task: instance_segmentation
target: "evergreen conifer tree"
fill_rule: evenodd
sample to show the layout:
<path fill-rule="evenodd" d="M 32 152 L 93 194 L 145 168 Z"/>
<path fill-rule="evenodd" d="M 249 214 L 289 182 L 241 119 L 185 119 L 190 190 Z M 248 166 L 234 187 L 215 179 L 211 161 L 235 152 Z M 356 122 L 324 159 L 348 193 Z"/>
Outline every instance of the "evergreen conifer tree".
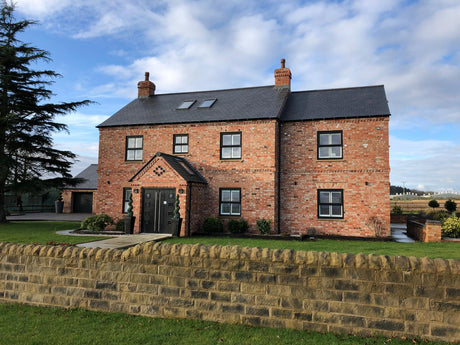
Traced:
<path fill-rule="evenodd" d="M 0 223 L 6 222 L 5 193 L 7 189 L 28 190 L 32 187 L 47 187 L 51 186 L 60 187 L 71 182 L 70 168 L 76 155 L 69 151 L 53 148 L 52 133 L 67 130 L 67 125 L 53 121 L 57 115 L 64 115 L 91 102 L 87 100 L 76 102 L 68 102 L 56 104 L 49 102 L 53 92 L 48 88 L 59 74 L 51 70 L 34 69 L 34 65 L 39 62 L 47 62 L 51 60 L 48 52 L 30 45 L 19 40 L 18 35 L 36 22 L 28 20 L 17 20 L 14 15 L 14 4 L 4 0 L 0 2 L 1 9 L 0 18 Z M 46 176 L 54 176 L 45 180 Z"/>

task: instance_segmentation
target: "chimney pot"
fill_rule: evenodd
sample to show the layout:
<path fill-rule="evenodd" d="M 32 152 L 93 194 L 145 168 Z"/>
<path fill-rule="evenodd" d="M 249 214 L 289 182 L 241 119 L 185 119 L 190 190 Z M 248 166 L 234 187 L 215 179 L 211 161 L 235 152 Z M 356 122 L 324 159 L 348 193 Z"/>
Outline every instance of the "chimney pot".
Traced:
<path fill-rule="evenodd" d="M 149 80 L 149 72 L 145 72 L 145 80 L 143 81 L 138 82 L 138 98 L 145 98 L 154 95 L 156 87 L 155 84 L 150 81 Z"/>
<path fill-rule="evenodd" d="M 281 60 L 281 67 L 275 70 L 274 74 L 275 78 L 275 86 L 281 87 L 288 88 L 290 89 L 291 79 L 292 77 L 290 69 L 285 67 L 285 60 L 283 57 Z"/>

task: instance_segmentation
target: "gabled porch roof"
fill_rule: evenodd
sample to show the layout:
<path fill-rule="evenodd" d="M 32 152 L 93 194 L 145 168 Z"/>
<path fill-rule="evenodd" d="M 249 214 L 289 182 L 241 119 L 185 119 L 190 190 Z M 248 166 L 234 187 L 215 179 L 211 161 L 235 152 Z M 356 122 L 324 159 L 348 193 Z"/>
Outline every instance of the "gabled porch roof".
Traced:
<path fill-rule="evenodd" d="M 138 175 L 142 174 L 145 170 L 149 169 L 152 161 L 161 156 L 171 168 L 176 172 L 188 183 L 192 183 L 207 184 L 207 181 L 185 158 L 171 155 L 160 152 L 157 152 L 128 182 L 133 182 Z"/>

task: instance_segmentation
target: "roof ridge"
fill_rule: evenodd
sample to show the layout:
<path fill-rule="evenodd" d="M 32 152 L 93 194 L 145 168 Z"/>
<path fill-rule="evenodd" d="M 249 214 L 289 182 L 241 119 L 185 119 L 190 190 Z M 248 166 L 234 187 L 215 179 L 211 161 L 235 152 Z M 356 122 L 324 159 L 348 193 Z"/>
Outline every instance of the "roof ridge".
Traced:
<path fill-rule="evenodd" d="M 332 91 L 348 90 L 359 89 L 371 88 L 384 87 L 383 83 L 379 85 L 370 85 L 366 86 L 346 87 L 338 88 L 318 89 L 309 90 L 297 91 L 293 91 L 290 93 L 298 93 L 313 92 Z"/>
<path fill-rule="evenodd" d="M 162 93 L 156 94 L 153 96 L 167 96 L 171 95 L 192 94 L 204 93 L 215 92 L 223 92 L 228 91 L 243 90 L 254 89 L 267 88 L 274 87 L 274 85 L 264 85 L 266 86 L 262 86 L 242 87 L 237 88 L 217 89 L 211 90 L 191 91 L 176 92 Z"/>

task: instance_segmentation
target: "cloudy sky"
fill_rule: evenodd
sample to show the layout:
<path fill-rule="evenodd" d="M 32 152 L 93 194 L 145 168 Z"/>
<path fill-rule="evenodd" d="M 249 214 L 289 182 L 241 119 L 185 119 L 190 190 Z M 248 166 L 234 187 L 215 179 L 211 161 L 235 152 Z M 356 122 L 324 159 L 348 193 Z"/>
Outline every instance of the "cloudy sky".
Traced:
<path fill-rule="evenodd" d="M 94 127 L 137 96 L 137 82 L 149 71 L 159 93 L 205 90 L 274 84 L 273 70 L 279 67 L 280 58 L 284 58 L 293 75 L 292 90 L 307 90 L 384 84 L 392 116 L 390 122 L 391 184 L 436 191 L 460 190 L 460 4 L 457 0 L 337 0 L 323 1 L 305 0 L 261 1 L 239 0 L 220 1 L 205 0 L 16 0 L 18 17 L 38 20 L 40 24 L 23 33 L 22 40 L 50 52 L 53 61 L 47 66 L 63 75 L 52 87 L 55 94 L 54 101 L 72 101 L 90 99 L 97 103 L 57 120 L 69 124 L 70 134 L 60 133 L 54 138 L 57 147 L 73 150 L 80 157 L 72 172 L 77 173 L 91 163 L 97 163 L 98 131 Z"/>

